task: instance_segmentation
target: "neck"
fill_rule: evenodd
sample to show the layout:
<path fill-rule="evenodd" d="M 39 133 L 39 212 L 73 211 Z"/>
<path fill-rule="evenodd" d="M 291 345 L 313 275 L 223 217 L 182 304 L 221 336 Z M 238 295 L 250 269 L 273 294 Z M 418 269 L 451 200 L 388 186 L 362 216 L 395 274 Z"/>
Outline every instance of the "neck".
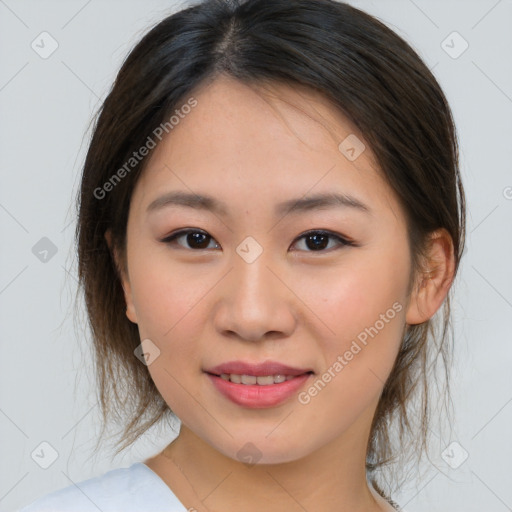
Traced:
<path fill-rule="evenodd" d="M 196 503 L 191 503 L 196 510 L 232 512 L 242 510 L 250 512 L 293 510 L 314 510 L 318 512 L 380 512 L 392 509 L 388 503 L 368 487 L 364 462 L 369 432 L 362 432 L 357 430 L 360 425 L 353 424 L 353 432 L 345 432 L 343 439 L 336 439 L 324 445 L 316 451 L 300 459 L 287 463 L 247 465 L 222 454 L 183 425 L 177 438 L 163 452 L 169 463 L 178 468 L 183 477 L 183 484 L 188 485 L 196 498 Z"/>

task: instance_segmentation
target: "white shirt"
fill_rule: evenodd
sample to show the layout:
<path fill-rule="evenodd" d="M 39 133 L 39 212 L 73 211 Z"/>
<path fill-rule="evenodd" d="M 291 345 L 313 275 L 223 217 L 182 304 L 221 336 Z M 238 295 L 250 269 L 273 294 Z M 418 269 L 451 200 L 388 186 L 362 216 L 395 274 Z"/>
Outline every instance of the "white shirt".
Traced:
<path fill-rule="evenodd" d="M 164 512 L 187 512 L 187 510 L 161 478 L 142 462 L 137 462 L 127 468 L 122 468 L 111 470 L 102 475 L 50 493 L 32 502 L 18 512 Z"/>
<path fill-rule="evenodd" d="M 136 462 L 129 467 L 110 470 L 101 476 L 89 479 L 53 492 L 35 500 L 17 512 L 164 512 L 188 512 L 169 487 L 158 475 L 142 462 Z M 370 490 L 378 502 L 385 507 L 386 511 L 395 512 L 397 511 L 379 495 L 370 483 L 368 483 Z"/>

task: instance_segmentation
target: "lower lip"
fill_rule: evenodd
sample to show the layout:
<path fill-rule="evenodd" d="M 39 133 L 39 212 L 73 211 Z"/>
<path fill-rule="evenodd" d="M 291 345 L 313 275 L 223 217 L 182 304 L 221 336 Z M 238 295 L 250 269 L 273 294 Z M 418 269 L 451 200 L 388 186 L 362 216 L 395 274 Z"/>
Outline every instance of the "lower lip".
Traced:
<path fill-rule="evenodd" d="M 307 373 L 281 383 L 266 385 L 250 385 L 233 383 L 218 376 L 206 373 L 218 391 L 235 403 L 241 406 L 252 408 L 265 408 L 280 405 L 292 396 L 308 379 L 313 374 Z"/>

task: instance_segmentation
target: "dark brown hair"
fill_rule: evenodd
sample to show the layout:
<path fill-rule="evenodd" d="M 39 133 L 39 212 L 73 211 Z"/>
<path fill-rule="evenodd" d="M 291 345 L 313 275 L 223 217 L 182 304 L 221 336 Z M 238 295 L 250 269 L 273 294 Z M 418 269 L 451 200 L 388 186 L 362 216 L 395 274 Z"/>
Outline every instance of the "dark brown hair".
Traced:
<path fill-rule="evenodd" d="M 131 194 L 148 158 L 144 158 L 128 171 L 125 163 L 197 88 L 223 73 L 249 85 L 266 82 L 305 86 L 320 92 L 361 131 L 378 161 L 382 174 L 395 192 L 406 216 L 413 267 L 411 277 L 420 271 L 430 233 L 439 228 L 447 229 L 454 243 L 455 273 L 463 251 L 465 228 L 465 200 L 459 172 L 457 135 L 449 105 L 436 79 L 412 47 L 379 20 L 345 3 L 328 0 L 204 0 L 169 16 L 152 28 L 128 54 L 96 119 L 83 170 L 78 202 L 78 223 L 76 231 L 80 285 L 83 290 L 92 336 L 104 430 L 109 418 L 120 422 L 123 429 L 117 454 L 129 446 L 150 427 L 173 414 L 157 390 L 146 368 L 133 353 L 141 342 L 137 326 L 126 319 L 126 305 L 117 267 L 103 235 L 110 229 L 113 243 L 121 258 L 121 266 L 125 269 L 126 229 Z M 406 453 L 426 450 L 429 424 L 429 376 L 434 362 L 443 364 L 448 396 L 450 293 L 441 308 L 443 315 L 440 332 L 436 332 L 434 319 L 406 328 L 397 360 L 385 385 L 371 428 L 366 464 L 369 475 Z M 123 165 L 126 172 L 107 191 L 104 186 Z M 390 428 L 392 420 L 399 426 L 397 447 L 393 446 Z M 410 424 L 414 396 L 421 397 L 415 411 L 417 425 Z M 382 485 L 371 480 L 383 495 Z"/>

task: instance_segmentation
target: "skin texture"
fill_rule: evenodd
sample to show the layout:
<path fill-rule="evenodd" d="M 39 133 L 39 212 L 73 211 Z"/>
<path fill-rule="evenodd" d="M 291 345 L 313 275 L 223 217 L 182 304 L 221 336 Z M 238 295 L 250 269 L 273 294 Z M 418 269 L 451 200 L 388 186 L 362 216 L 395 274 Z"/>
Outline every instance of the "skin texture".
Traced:
<path fill-rule="evenodd" d="M 132 195 L 127 230 L 127 275 L 122 275 L 129 320 L 138 324 L 141 340 L 149 338 L 161 353 L 147 368 L 164 399 L 182 422 L 180 434 L 163 452 L 144 462 L 164 480 L 187 508 L 215 511 L 377 511 L 391 508 L 366 485 L 365 456 L 372 419 L 385 382 L 393 366 L 406 324 L 425 322 L 440 307 L 452 283 L 453 253 L 450 237 L 444 229 L 436 232 L 432 244 L 429 278 L 411 296 L 407 296 L 411 266 L 404 214 L 390 186 L 383 180 L 364 136 L 316 92 L 303 88 L 274 85 L 263 88 L 250 87 L 223 76 L 195 91 L 198 104 L 156 147 Z M 361 349 L 309 403 L 301 404 L 295 396 L 282 405 L 254 410 L 234 404 L 215 389 L 202 369 L 230 360 L 257 362 L 269 359 L 316 372 L 301 392 L 331 367 L 364 329 L 374 325 L 394 304 L 398 310 Z M 274 204 L 323 192 L 347 193 L 357 197 L 372 210 L 369 215 L 352 208 L 327 208 L 275 216 Z M 225 203 L 229 216 L 173 205 L 147 215 L 146 208 L 156 197 L 173 190 L 211 195 Z M 302 236 L 308 230 L 326 229 L 354 241 L 356 246 L 345 246 L 330 237 L 326 248 L 317 249 Z M 186 236 L 167 244 L 160 240 L 182 228 L 195 228 L 211 236 L 200 249 L 188 244 Z M 355 161 L 349 161 L 337 147 L 349 134 L 355 134 L 367 147 Z M 264 250 L 256 260 L 249 264 L 235 250 L 250 235 Z M 236 453 L 249 442 L 256 446 L 260 458 L 254 466 L 242 463 Z"/>

